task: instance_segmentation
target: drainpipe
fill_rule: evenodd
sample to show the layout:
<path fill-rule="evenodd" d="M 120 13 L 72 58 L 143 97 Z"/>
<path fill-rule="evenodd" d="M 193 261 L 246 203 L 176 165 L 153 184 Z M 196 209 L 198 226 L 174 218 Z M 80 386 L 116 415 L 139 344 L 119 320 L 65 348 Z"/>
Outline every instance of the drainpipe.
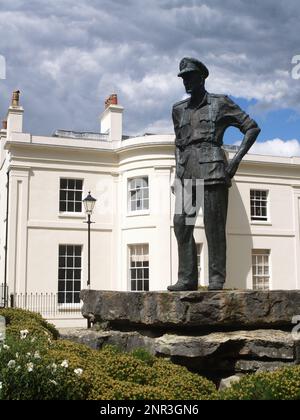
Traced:
<path fill-rule="evenodd" d="M 8 302 L 7 289 L 7 257 L 8 251 L 7 253 L 8 247 L 8 224 L 9 204 L 9 179 L 10 181 L 9 174 L 9 169 L 7 172 L 7 197 L 6 216 L 6 229 L 5 248 L 5 259 L 4 278 L 4 307 L 7 307 Z"/>

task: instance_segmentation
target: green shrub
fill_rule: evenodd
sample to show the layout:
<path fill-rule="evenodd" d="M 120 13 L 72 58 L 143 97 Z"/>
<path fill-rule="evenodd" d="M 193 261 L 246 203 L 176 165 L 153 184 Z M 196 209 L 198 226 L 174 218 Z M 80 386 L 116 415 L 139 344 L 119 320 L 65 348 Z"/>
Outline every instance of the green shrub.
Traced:
<path fill-rule="evenodd" d="M 24 326 L 29 323 L 31 324 L 34 323 L 41 326 L 43 329 L 48 331 L 53 339 L 57 339 L 59 337 L 59 333 L 55 327 L 51 324 L 45 320 L 43 318 L 40 314 L 34 313 L 27 310 L 20 309 L 16 308 L 0 308 L 0 316 L 2 316 L 6 319 L 7 327 L 15 325 L 13 324 L 23 325 L 22 330 L 26 329 Z"/>
<path fill-rule="evenodd" d="M 148 365 L 152 367 L 155 361 L 156 360 L 154 356 L 149 353 L 148 351 L 143 348 L 137 348 L 131 352 L 132 355 L 139 360 L 140 360 L 146 363 Z"/>
<path fill-rule="evenodd" d="M 163 359 L 158 359 L 149 355 L 144 351 L 138 350 L 136 354 L 122 353 L 116 346 L 106 346 L 101 350 L 92 350 L 84 345 L 63 340 L 53 342 L 47 355 L 52 360 L 68 359 L 72 368 L 79 365 L 84 369 L 84 377 L 90 385 L 89 392 L 87 398 L 97 400 L 104 399 L 108 400 L 119 399 L 164 399 L 168 400 L 177 399 L 203 399 L 216 398 L 216 389 L 213 383 L 195 374 L 190 373 L 186 368 L 175 365 Z M 146 357 L 146 361 L 140 360 L 140 357 Z M 154 359 L 149 364 L 149 356 Z"/>
<path fill-rule="evenodd" d="M 203 377 L 190 372 L 187 368 L 174 364 L 168 360 L 158 357 L 153 365 L 153 369 L 156 373 L 154 381 L 150 381 L 150 385 L 158 387 L 164 390 L 172 390 L 172 399 L 183 400 L 200 400 L 217 399 L 217 393 L 215 385 L 210 381 Z"/>
<path fill-rule="evenodd" d="M 108 400 L 123 399 L 127 400 L 164 399 L 168 400 L 177 399 L 202 399 L 215 398 L 216 390 L 214 385 L 209 381 L 189 372 L 186 368 L 174 365 L 166 360 L 155 358 L 143 349 L 138 349 L 131 353 L 124 353 L 114 346 L 106 346 L 101 351 L 91 349 L 84 345 L 65 340 L 53 340 L 57 335 L 39 315 L 24 311 L 10 309 L 1 311 L 8 323 L 6 344 L 0 351 L 0 380 L 2 387 L 0 395 L 0 399 L 37 399 L 41 400 L 70 399 Z"/>
<path fill-rule="evenodd" d="M 0 395 L 0 399 L 5 400 L 30 400 L 85 399 L 88 388 L 88 384 L 84 379 L 81 370 L 75 371 L 64 358 L 59 363 L 55 363 L 47 357 L 49 343 L 37 336 L 32 337 L 26 330 L 21 330 L 21 336 L 17 337 L 8 334 L 4 344 L 1 348 L 0 353 L 0 380 L 1 384 Z M 80 367 L 80 364 L 75 367 Z"/>
<path fill-rule="evenodd" d="M 300 400 L 300 366 L 295 366 L 276 370 L 272 372 L 265 372 L 244 376 L 239 382 L 235 383 L 229 388 L 220 393 L 220 398 L 227 400 Z"/>

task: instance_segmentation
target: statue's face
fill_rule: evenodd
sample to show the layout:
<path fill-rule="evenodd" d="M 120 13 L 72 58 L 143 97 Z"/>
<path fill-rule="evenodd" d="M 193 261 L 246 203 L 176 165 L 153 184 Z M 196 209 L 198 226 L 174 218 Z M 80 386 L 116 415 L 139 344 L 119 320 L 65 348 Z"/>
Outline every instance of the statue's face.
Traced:
<path fill-rule="evenodd" d="M 185 89 L 188 94 L 192 94 L 198 92 L 198 91 L 203 89 L 204 83 L 204 81 L 202 75 L 197 71 L 192 71 L 186 73 L 182 75 L 183 82 Z"/>

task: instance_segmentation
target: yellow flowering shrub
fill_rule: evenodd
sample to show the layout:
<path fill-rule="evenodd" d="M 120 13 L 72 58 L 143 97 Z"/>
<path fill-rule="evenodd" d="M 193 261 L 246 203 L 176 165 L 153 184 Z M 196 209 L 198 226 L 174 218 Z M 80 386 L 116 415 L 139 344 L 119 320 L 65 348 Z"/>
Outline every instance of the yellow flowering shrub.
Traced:
<path fill-rule="evenodd" d="M 239 382 L 235 383 L 229 388 L 220 393 L 220 399 L 231 400 L 300 400 L 300 366 L 295 366 L 293 367 L 282 368 L 272 372 L 263 372 L 245 376 Z"/>
<path fill-rule="evenodd" d="M 16 308 L 0 308 L 0 316 L 4 316 L 8 328 L 13 326 L 17 324 L 23 326 L 22 329 L 26 329 L 25 326 L 29 324 L 37 326 L 39 325 L 42 329 L 48 331 L 52 338 L 56 339 L 60 336 L 55 326 L 46 321 L 40 314 L 34 313 L 27 310 L 20 309 Z"/>

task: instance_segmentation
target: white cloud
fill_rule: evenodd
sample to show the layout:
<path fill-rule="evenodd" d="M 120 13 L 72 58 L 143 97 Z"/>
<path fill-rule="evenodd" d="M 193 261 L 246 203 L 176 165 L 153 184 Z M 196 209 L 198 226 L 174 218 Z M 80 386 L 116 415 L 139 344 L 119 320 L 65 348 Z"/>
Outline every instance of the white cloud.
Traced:
<path fill-rule="evenodd" d="M 251 154 L 269 155 L 287 157 L 300 156 L 300 141 L 296 139 L 286 140 L 287 141 L 277 138 L 273 139 L 262 142 L 256 142 L 251 148 L 249 152 Z M 235 142 L 234 145 L 240 145 L 241 142 Z"/>
<path fill-rule="evenodd" d="M 170 119 L 165 119 L 161 120 L 157 120 L 151 124 L 148 125 L 145 129 L 145 133 L 156 134 L 171 134 L 175 136 L 173 127 L 172 122 Z"/>
<path fill-rule="evenodd" d="M 207 87 L 210 92 L 231 94 L 236 97 L 258 100 L 257 105 L 251 111 L 260 114 L 269 110 L 288 108 L 300 113 L 300 82 L 291 78 L 292 57 L 300 53 L 298 31 L 300 12 L 298 0 L 289 0 L 285 3 L 272 0 L 226 0 L 205 1 L 201 0 L 152 0 L 148 2 L 139 0 L 49 0 L 45 3 L 38 0 L 0 0 L 0 54 L 6 57 L 7 65 L 7 79 L 1 83 L 0 113 L 5 116 L 11 92 L 17 88 L 21 90 L 21 100 L 26 109 L 26 124 L 30 132 L 50 133 L 59 127 L 82 130 L 98 130 L 97 116 L 101 111 L 105 97 L 114 92 L 119 94 L 120 101 L 124 108 L 124 130 L 126 134 L 134 134 L 146 131 L 151 128 L 166 131 L 171 124 L 170 111 L 173 103 L 180 100 L 184 92 L 181 80 L 176 77 L 180 59 L 184 56 L 196 56 L 206 64 L 210 71 Z"/>

